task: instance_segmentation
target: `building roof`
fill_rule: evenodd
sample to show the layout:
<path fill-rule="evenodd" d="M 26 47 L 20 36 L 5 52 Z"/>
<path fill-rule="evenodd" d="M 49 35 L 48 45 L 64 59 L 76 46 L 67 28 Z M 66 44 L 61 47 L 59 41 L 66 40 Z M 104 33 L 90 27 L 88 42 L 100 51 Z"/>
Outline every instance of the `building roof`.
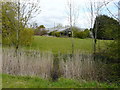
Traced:
<path fill-rule="evenodd" d="M 50 28 L 46 29 L 50 31 L 49 32 L 57 30 L 58 31 L 62 31 L 67 30 L 71 27 L 68 26 L 66 27 L 60 27 Z M 86 29 L 83 28 L 77 28 L 82 31 Z"/>
<path fill-rule="evenodd" d="M 57 30 L 58 31 L 63 31 L 71 27 L 57 27 L 55 28 L 48 28 L 47 30 L 51 31 L 49 32 Z"/>

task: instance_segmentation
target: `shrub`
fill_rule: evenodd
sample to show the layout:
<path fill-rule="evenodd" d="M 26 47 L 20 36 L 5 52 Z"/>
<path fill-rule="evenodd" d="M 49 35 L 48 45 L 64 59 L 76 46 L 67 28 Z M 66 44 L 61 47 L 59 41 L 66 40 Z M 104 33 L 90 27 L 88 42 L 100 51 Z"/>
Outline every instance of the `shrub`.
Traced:
<path fill-rule="evenodd" d="M 86 37 L 84 32 L 82 31 L 80 32 L 79 32 L 75 35 L 77 35 L 77 39 L 78 38 L 84 39 Z"/>
<path fill-rule="evenodd" d="M 29 28 L 25 28 L 25 29 L 20 31 L 20 39 L 19 37 L 20 41 L 20 43 L 19 41 L 20 45 L 30 45 L 33 39 L 34 31 L 33 30 Z"/>
<path fill-rule="evenodd" d="M 58 35 L 57 30 L 53 31 L 52 31 L 48 34 L 51 36 L 57 36 Z"/>
<path fill-rule="evenodd" d="M 80 39 L 89 38 L 90 37 L 90 33 L 89 35 L 90 31 L 87 29 L 83 31 L 74 30 L 73 32 L 74 34 L 75 39 L 76 38 L 82 38 Z"/>
<path fill-rule="evenodd" d="M 57 37 L 60 37 L 60 32 L 55 32 L 55 36 Z"/>

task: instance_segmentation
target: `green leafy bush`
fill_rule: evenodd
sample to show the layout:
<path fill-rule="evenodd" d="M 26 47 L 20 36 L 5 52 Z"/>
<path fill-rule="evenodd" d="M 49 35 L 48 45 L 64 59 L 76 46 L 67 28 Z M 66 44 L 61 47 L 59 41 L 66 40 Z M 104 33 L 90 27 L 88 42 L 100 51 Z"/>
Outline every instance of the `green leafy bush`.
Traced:
<path fill-rule="evenodd" d="M 20 36 L 19 40 L 20 38 L 19 42 L 20 40 L 20 45 L 30 45 L 33 39 L 34 31 L 33 30 L 29 28 L 25 28 L 25 29 L 20 31 Z"/>
<path fill-rule="evenodd" d="M 60 37 L 60 32 L 55 32 L 55 36 L 57 37 Z"/>

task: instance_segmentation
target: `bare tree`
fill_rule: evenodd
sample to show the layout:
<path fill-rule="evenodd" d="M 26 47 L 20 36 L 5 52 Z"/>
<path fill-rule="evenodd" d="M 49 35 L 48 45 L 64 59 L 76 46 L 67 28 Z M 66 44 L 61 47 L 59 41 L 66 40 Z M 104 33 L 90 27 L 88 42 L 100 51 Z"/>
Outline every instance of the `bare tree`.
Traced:
<path fill-rule="evenodd" d="M 102 8 L 106 7 L 104 6 L 110 3 L 110 1 L 103 3 L 105 2 L 101 1 L 96 0 L 98 1 L 94 0 L 95 1 L 90 0 L 90 6 L 88 7 L 88 11 L 89 10 L 91 14 L 90 19 L 90 26 L 92 31 L 91 35 L 92 33 L 93 41 L 93 50 L 95 55 L 96 51 L 97 38 L 98 24 L 99 23 L 96 19 L 95 25 L 96 25 L 95 31 L 93 36 L 93 29 L 92 29 L 94 24 L 95 18 L 99 16 L 102 10 Z"/>
<path fill-rule="evenodd" d="M 113 0 L 108 0 L 106 1 L 105 0 L 100 2 L 99 2 L 95 0 L 93 2 L 92 1 L 90 1 L 90 7 L 89 7 L 90 9 L 89 9 L 91 13 L 91 30 L 92 30 L 92 32 L 93 32 L 93 29 L 92 28 L 93 28 L 94 19 L 99 16 L 103 8 L 105 9 L 106 8 L 106 9 L 109 12 L 109 15 L 110 15 L 115 18 L 116 20 L 119 20 L 119 18 L 118 18 L 110 11 L 110 9 L 107 7 Z M 98 23 L 99 23 L 98 20 L 96 20 L 95 25 L 97 25 L 95 26 L 96 28 L 95 28 L 95 32 L 94 32 L 95 33 L 93 38 L 93 51 L 94 51 L 94 55 L 96 53 L 96 44 L 98 41 L 97 40 Z M 115 6 L 118 7 L 118 5 L 116 3 L 114 3 Z M 98 46 L 100 43 L 98 43 Z M 94 58 L 95 59 L 95 57 Z M 93 33 L 92 33 L 93 34 Z M 93 36 L 93 35 L 92 36 Z"/>
<path fill-rule="evenodd" d="M 40 0 L 34 0 L 34 2 L 31 1 L 33 0 L 31 0 L 27 1 L 19 2 L 21 3 L 20 8 L 20 14 L 21 12 L 20 16 L 21 14 L 21 19 L 20 20 L 24 23 L 24 27 L 29 24 L 30 24 L 29 21 L 34 18 L 39 14 L 40 14 L 41 11 L 40 6 Z"/>
<path fill-rule="evenodd" d="M 40 9 L 40 0 L 36 0 L 33 2 L 30 0 L 31 1 L 26 1 L 18 0 L 16 4 L 17 6 L 18 14 L 17 12 L 18 16 L 18 26 L 16 34 L 18 35 L 16 35 L 17 37 L 16 36 L 17 40 L 16 49 L 18 49 L 19 45 L 19 34 L 20 30 L 22 30 L 29 25 L 31 20 L 37 16 L 39 13 L 40 15 L 41 10 Z M 22 22 L 23 26 L 21 29 L 20 25 L 20 22 Z"/>
<path fill-rule="evenodd" d="M 71 41 L 72 43 L 72 56 L 74 53 L 74 40 L 73 39 L 74 35 L 72 27 L 75 26 L 79 15 L 79 7 L 78 9 L 77 4 L 75 7 L 73 0 L 68 0 L 67 3 L 67 13 L 69 20 L 70 29 L 72 37 Z"/>
<path fill-rule="evenodd" d="M 16 9 L 14 10 L 18 10 L 15 12 L 17 13 L 17 17 L 16 18 L 18 22 L 17 23 L 19 24 L 15 25 L 14 26 L 15 30 L 16 28 L 16 42 L 15 47 L 16 49 L 15 50 L 18 61 L 18 65 L 17 70 L 18 68 L 20 74 L 21 71 L 20 62 L 19 58 L 20 59 L 18 54 L 18 50 L 20 46 L 19 44 L 20 40 L 19 37 L 20 39 L 20 31 L 26 29 L 24 28 L 28 27 L 28 23 L 29 25 L 31 20 L 32 19 L 39 14 L 41 10 L 40 9 L 40 4 L 39 0 L 36 0 L 36 4 L 34 0 L 34 2 L 28 1 L 17 0 L 16 2 L 12 2 L 16 5 Z M 11 20 L 10 20 L 11 22 L 13 21 Z M 8 18 L 10 19 L 9 16 Z"/>
<path fill-rule="evenodd" d="M 96 48 L 97 38 L 97 24 L 98 22 L 96 20 L 96 28 L 94 36 L 93 33 L 93 28 L 92 30 L 93 26 L 94 17 L 95 19 L 98 15 L 99 17 L 99 11 L 101 7 L 100 8 L 100 3 L 95 1 L 92 1 L 90 0 L 90 9 L 89 9 L 91 14 L 90 19 L 90 24 L 92 32 L 92 36 L 94 41 L 93 42 L 93 48 L 94 54 L 96 52 Z"/>
<path fill-rule="evenodd" d="M 114 18 L 119 21 L 120 17 L 119 19 L 119 14 L 117 17 L 108 7 L 109 3 L 113 2 L 114 6 L 114 7 L 118 8 L 118 12 L 119 10 L 120 6 L 119 8 L 119 4 L 120 0 L 118 3 L 117 1 L 118 5 L 113 1 L 115 0 L 108 1 L 108 2 L 104 0 L 104 3 L 105 7 L 107 10 L 109 14 L 110 15 Z"/>
<path fill-rule="evenodd" d="M 118 8 L 118 20 L 120 25 L 120 2 L 119 0 L 118 5 L 116 5 Z"/>
<path fill-rule="evenodd" d="M 2 2 L 0 0 L 0 73 L 2 73 L 2 8 L 1 5 L 2 7 Z M 0 84 L 2 84 L 2 81 L 0 81 Z M 0 89 L 2 88 L 1 86 Z"/>

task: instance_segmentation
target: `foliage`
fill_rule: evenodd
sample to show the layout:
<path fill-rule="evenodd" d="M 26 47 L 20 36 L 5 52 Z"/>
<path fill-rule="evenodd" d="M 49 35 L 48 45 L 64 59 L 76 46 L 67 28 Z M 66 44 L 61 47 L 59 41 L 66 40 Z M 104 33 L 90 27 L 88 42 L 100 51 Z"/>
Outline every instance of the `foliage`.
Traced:
<path fill-rule="evenodd" d="M 118 32 L 118 27 L 119 25 L 118 21 L 111 17 L 109 17 L 105 15 L 98 15 L 100 16 L 96 17 L 93 29 L 93 34 L 95 38 L 95 31 L 97 35 L 98 40 L 99 39 L 116 39 L 116 35 L 118 34 L 117 30 Z M 97 32 L 96 30 L 97 28 Z"/>
<path fill-rule="evenodd" d="M 54 30 L 56 31 L 52 31 L 48 34 L 51 36 L 62 37 L 66 36 L 66 33 L 64 31 L 60 31 Z"/>
<path fill-rule="evenodd" d="M 85 38 L 85 34 L 82 30 L 80 33 L 79 31 L 76 35 L 77 39 L 78 38 L 84 39 Z"/>
<path fill-rule="evenodd" d="M 83 39 L 86 38 L 90 38 L 90 31 L 87 29 L 86 29 L 83 31 L 82 31 L 77 27 L 72 27 L 73 33 L 73 37 L 75 38 L 79 38 Z M 69 36 L 68 33 L 69 33 L 68 30 L 60 31 L 59 31 L 56 30 L 52 31 L 48 34 L 51 36 L 62 37 Z M 70 37 L 72 36 L 71 34 Z M 68 29 L 69 29 L 69 28 L 68 27 Z"/>
<path fill-rule="evenodd" d="M 17 14 L 18 14 L 17 11 L 17 7 L 16 3 L 10 2 L 4 2 L 2 5 L 2 41 L 3 45 L 7 45 L 11 46 L 14 45 L 12 46 L 23 45 L 30 45 L 32 38 L 31 40 L 33 33 L 33 31 L 27 28 L 24 28 L 23 23 L 24 22 L 18 21 Z"/>
<path fill-rule="evenodd" d="M 92 81 L 90 82 L 81 80 L 81 82 L 80 82 L 76 80 L 71 79 L 59 78 L 60 79 L 56 82 L 52 82 L 51 80 L 45 80 L 38 77 L 22 76 L 15 76 L 4 74 L 2 76 L 2 83 L 3 81 L 2 86 L 2 88 L 116 88 L 120 87 L 114 84 L 100 83 L 96 81 Z"/>
<path fill-rule="evenodd" d="M 74 35 L 74 37 L 83 39 L 86 38 L 90 38 L 90 31 L 87 29 L 83 30 L 85 31 L 81 31 L 75 30 L 73 31 Z"/>
<path fill-rule="evenodd" d="M 44 25 L 40 25 L 38 28 L 38 29 L 45 28 L 45 26 Z"/>
<path fill-rule="evenodd" d="M 120 39 L 117 39 L 115 40 L 106 46 L 106 48 L 100 51 L 102 52 L 99 54 L 106 57 L 106 60 L 107 64 L 105 68 L 106 68 L 107 74 L 107 78 L 109 81 L 110 82 L 115 82 L 119 84 L 120 84 Z"/>
<path fill-rule="evenodd" d="M 61 32 L 55 32 L 55 36 L 58 37 L 62 36 L 61 35 L 60 36 Z"/>
<path fill-rule="evenodd" d="M 16 32 L 18 24 L 18 21 L 16 19 L 17 14 L 16 14 L 15 10 L 16 12 L 15 4 L 10 2 L 5 2 L 7 3 L 3 3 L 2 6 L 2 34 L 3 44 L 8 44 L 9 45 L 17 43 L 16 42 L 16 37 L 15 39 L 16 35 Z"/>
<path fill-rule="evenodd" d="M 30 28 L 25 28 L 25 29 L 20 31 L 20 39 L 19 37 L 20 41 L 19 39 L 20 45 L 26 45 L 26 46 L 30 45 L 33 39 L 34 31 Z"/>
<path fill-rule="evenodd" d="M 34 34 L 37 35 L 41 35 L 39 36 L 46 35 L 48 31 L 49 30 L 45 30 L 45 26 L 43 25 L 41 25 L 35 29 Z"/>
<path fill-rule="evenodd" d="M 109 81 L 110 82 L 118 82 L 119 84 L 120 80 L 120 69 L 119 71 L 120 67 L 120 51 L 119 53 L 120 49 L 120 31 L 119 33 L 120 26 L 118 22 L 114 19 L 104 15 L 102 15 L 96 18 L 96 22 L 95 24 L 97 23 L 98 25 L 97 38 L 100 39 L 113 39 L 115 40 L 111 42 L 106 44 L 106 47 L 104 49 L 100 50 L 98 54 L 103 57 L 105 57 L 105 60 L 104 60 L 106 63 L 105 69 L 107 74 L 107 77 L 106 77 Z M 95 33 L 95 30 L 96 26 L 94 26 L 93 32 L 94 34 L 95 35 L 94 31 Z"/>
<path fill-rule="evenodd" d="M 108 82 L 113 82 L 119 85 L 120 85 L 120 63 L 115 62 L 117 63 L 115 63 L 111 62 L 113 63 L 109 62 L 105 65 L 107 66 L 105 68 L 107 75 L 107 77 L 106 78 Z"/>
<path fill-rule="evenodd" d="M 85 32 L 85 36 L 88 38 L 92 37 L 90 35 L 90 30 L 89 29 L 85 29 L 84 32 Z"/>
<path fill-rule="evenodd" d="M 55 33 L 58 31 L 56 30 L 49 32 L 50 37 L 51 36 L 55 36 Z"/>

